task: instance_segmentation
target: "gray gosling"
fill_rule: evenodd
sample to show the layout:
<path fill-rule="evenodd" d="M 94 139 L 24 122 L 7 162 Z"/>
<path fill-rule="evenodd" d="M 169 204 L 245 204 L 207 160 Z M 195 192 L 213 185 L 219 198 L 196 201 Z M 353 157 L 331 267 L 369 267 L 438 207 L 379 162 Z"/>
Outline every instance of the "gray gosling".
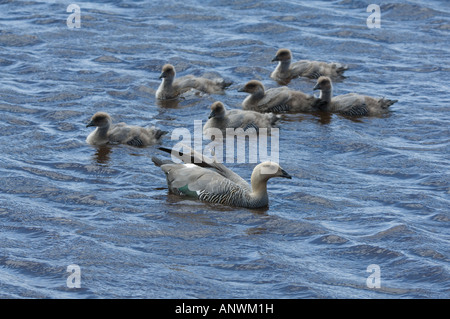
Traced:
<path fill-rule="evenodd" d="M 252 172 L 250 184 L 237 174 L 222 164 L 192 150 L 186 154 L 163 148 L 159 148 L 162 150 L 176 156 L 184 161 L 184 163 L 174 163 L 168 160 L 162 160 L 155 157 L 151 157 L 153 162 L 162 169 L 166 176 L 169 191 L 178 195 L 184 195 L 201 201 L 231 206 L 249 208 L 258 208 L 267 207 L 269 203 L 269 197 L 267 191 L 267 183 L 270 178 L 279 177 L 291 179 L 292 177 L 276 163 L 272 162 L 264 162 L 256 166 Z"/>
<path fill-rule="evenodd" d="M 276 55 L 272 60 L 272 62 L 278 61 L 278 65 L 272 73 L 270 77 L 279 83 L 284 85 L 288 84 L 291 79 L 298 77 L 304 77 L 312 79 L 316 79 L 322 76 L 328 76 L 334 78 L 342 78 L 344 71 L 348 69 L 348 66 L 340 63 L 329 63 L 317 61 L 303 60 L 291 63 L 292 57 L 292 52 L 288 49 L 279 49 Z"/>
<path fill-rule="evenodd" d="M 266 128 L 268 134 L 280 117 L 272 113 L 261 113 L 253 111 L 233 109 L 228 111 L 222 102 L 216 101 L 210 107 L 211 111 L 208 119 L 203 128 L 203 133 L 206 135 L 211 134 L 213 128 L 219 129 L 222 133 L 222 137 L 226 137 L 226 128 L 236 129 L 241 128 L 245 131 L 249 129 L 253 129 L 259 132 L 261 128 Z"/>
<path fill-rule="evenodd" d="M 89 134 L 86 140 L 87 143 L 93 145 L 118 144 L 125 144 L 133 146 L 142 147 L 152 145 L 158 143 L 163 135 L 167 133 L 154 127 L 146 128 L 135 126 L 129 126 L 124 123 L 113 124 L 110 116 L 104 112 L 98 112 L 93 115 L 90 121 L 85 127 L 97 127 L 94 131 Z"/>
<path fill-rule="evenodd" d="M 320 90 L 319 100 L 321 98 L 320 109 L 323 111 L 338 113 L 349 116 L 378 116 L 387 113 L 390 106 L 398 101 L 396 100 L 391 100 L 383 98 L 376 98 L 355 93 L 344 94 L 344 95 L 333 96 L 332 80 L 328 77 L 323 76 L 318 78 L 316 85 L 314 86 L 314 90 Z"/>
<path fill-rule="evenodd" d="M 175 79 L 176 73 L 174 66 L 170 64 L 165 64 L 162 69 L 162 72 L 159 78 L 163 80 L 162 81 L 155 94 L 156 98 L 161 100 L 168 99 L 174 99 L 186 92 L 192 89 L 210 94 L 224 94 L 225 89 L 233 83 L 228 82 L 223 79 L 212 79 L 192 76 L 194 75 L 188 75 Z"/>
<path fill-rule="evenodd" d="M 251 94 L 246 97 L 242 103 L 243 110 L 251 110 L 263 113 L 269 112 L 278 113 L 312 112 L 317 110 L 318 99 L 312 95 L 309 95 L 302 92 L 293 90 L 286 87 L 279 87 L 266 90 L 261 82 L 256 80 L 252 80 L 245 84 L 246 85 L 237 91 Z"/>

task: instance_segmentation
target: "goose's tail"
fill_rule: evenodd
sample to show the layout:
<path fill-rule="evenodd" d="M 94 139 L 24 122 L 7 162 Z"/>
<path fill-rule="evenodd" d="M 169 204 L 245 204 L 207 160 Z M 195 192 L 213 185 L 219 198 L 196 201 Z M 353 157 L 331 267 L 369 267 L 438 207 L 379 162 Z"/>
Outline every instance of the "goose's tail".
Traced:
<path fill-rule="evenodd" d="M 386 109 L 395 103 L 399 101 L 398 100 L 394 100 L 386 99 L 382 98 L 380 101 L 380 104 L 383 109 Z"/>
<path fill-rule="evenodd" d="M 228 80 L 222 79 L 218 84 L 220 85 L 221 89 L 225 90 L 227 88 L 233 84 L 233 82 Z"/>
<path fill-rule="evenodd" d="M 344 64 L 337 63 L 336 66 L 336 73 L 341 76 L 342 76 L 345 71 L 349 69 L 348 65 L 344 65 Z"/>
<path fill-rule="evenodd" d="M 160 139 L 163 136 L 169 133 L 167 132 L 169 131 L 165 131 L 158 129 L 155 132 L 155 137 L 156 139 Z"/>
<path fill-rule="evenodd" d="M 163 160 L 157 157 L 153 156 L 151 157 L 152 161 L 156 166 L 160 167 L 161 165 L 168 164 L 172 164 L 174 163 L 170 160 Z"/>

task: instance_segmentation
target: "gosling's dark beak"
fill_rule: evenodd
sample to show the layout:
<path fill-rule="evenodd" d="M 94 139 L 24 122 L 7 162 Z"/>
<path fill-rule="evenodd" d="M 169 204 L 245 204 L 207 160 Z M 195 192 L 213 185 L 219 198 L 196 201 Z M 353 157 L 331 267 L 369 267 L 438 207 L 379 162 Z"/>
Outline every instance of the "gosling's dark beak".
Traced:
<path fill-rule="evenodd" d="M 90 121 L 86 126 L 86 127 L 90 127 L 95 126 L 93 122 L 94 121 Z"/>
<path fill-rule="evenodd" d="M 239 92 L 246 92 L 245 89 L 245 87 L 242 87 L 237 90 Z"/>
<path fill-rule="evenodd" d="M 279 61 L 279 59 L 276 55 L 271 61 L 272 62 Z"/>
<path fill-rule="evenodd" d="M 216 113 L 213 111 L 212 110 L 208 117 L 208 119 L 215 117 Z"/>
<path fill-rule="evenodd" d="M 313 90 L 320 90 L 320 86 L 318 83 L 314 86 Z"/>
<path fill-rule="evenodd" d="M 281 171 L 282 175 L 279 177 L 285 178 L 292 179 L 292 176 L 288 174 L 285 170 L 282 169 Z"/>
<path fill-rule="evenodd" d="M 166 73 L 164 72 L 162 72 L 159 77 L 159 79 L 165 78 L 166 77 Z"/>

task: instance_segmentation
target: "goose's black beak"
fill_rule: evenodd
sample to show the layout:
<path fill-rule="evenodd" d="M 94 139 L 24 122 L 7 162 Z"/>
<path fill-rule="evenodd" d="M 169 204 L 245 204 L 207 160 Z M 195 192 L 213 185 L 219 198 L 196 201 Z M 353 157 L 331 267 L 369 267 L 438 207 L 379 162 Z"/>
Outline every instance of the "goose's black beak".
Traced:
<path fill-rule="evenodd" d="M 281 171 L 282 175 L 279 177 L 285 178 L 292 179 L 292 176 L 288 174 L 285 170 L 282 169 Z"/>

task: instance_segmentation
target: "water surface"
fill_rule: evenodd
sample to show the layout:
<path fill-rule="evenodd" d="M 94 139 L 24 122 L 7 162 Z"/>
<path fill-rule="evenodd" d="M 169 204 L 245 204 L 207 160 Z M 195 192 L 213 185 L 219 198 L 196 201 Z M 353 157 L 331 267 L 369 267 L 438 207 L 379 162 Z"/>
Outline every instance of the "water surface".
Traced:
<path fill-rule="evenodd" d="M 0 230 L 0 298 L 449 298 L 449 138 L 449 61 L 450 7 L 446 1 L 397 1 L 381 5 L 381 29 L 369 29 L 366 24 L 368 1 L 133 1 L 76 1 L 81 9 L 81 29 L 71 29 L 66 25 L 68 1 L 0 1 Z M 351 119 L 337 115 L 299 114 L 283 116 L 280 125 L 280 165 L 293 176 L 293 180 L 275 179 L 269 182 L 270 207 L 264 211 L 225 207 L 180 198 L 167 192 L 164 174 L 150 161 L 153 155 L 165 156 L 154 146 L 143 149 L 121 146 L 95 148 L 84 143 L 91 129 L 84 126 L 95 111 L 108 111 L 115 120 L 143 126 L 154 125 L 171 132 L 176 128 L 193 129 L 194 120 L 207 120 L 211 103 L 219 99 L 230 108 L 238 108 L 246 95 L 236 90 L 250 79 L 259 79 L 267 88 L 278 86 L 268 77 L 275 66 L 271 61 L 279 47 L 291 48 L 294 58 L 344 62 L 350 66 L 345 80 L 334 84 L 335 94 L 356 92 L 398 100 L 387 117 Z M 179 75 L 219 75 L 234 82 L 225 95 L 188 95 L 186 99 L 167 105 L 154 100 L 162 64 L 173 63 Z M 67 288 L 67 266 L 73 264 L 81 266 L 81 288 Z M 380 267 L 381 288 L 367 287 L 368 266 L 374 264 Z M 249 180 L 253 163 L 226 163 L 245 178 Z M 312 94 L 313 80 L 295 79 L 288 86 Z M 162 144 L 169 147 L 175 143 L 167 136 Z"/>

